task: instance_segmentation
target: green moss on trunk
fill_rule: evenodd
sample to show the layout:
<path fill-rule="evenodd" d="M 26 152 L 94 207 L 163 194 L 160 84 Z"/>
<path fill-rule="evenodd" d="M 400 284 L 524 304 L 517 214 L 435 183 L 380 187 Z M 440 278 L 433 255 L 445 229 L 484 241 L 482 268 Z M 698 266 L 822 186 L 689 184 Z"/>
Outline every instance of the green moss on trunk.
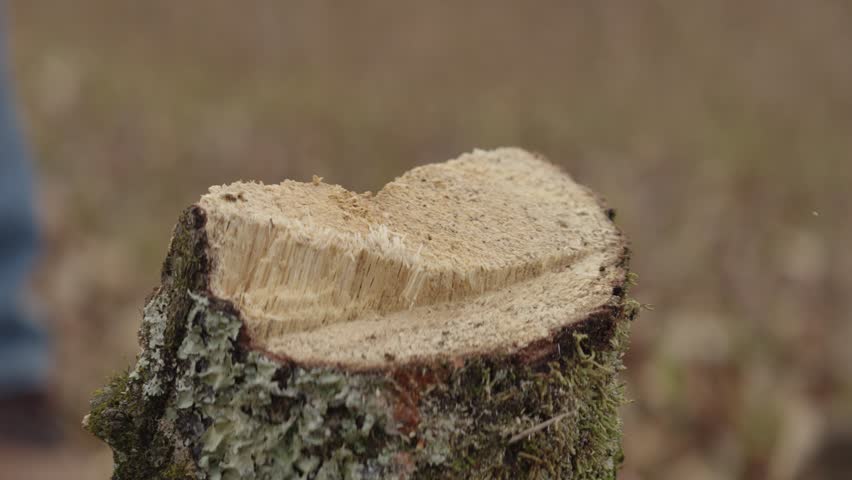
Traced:
<path fill-rule="evenodd" d="M 176 354 L 185 337 L 185 319 L 191 304 L 188 291 L 205 291 L 207 276 L 206 237 L 203 227 L 205 220 L 203 211 L 196 207 L 191 207 L 182 214 L 174 230 L 169 252 L 163 265 L 161 285 L 151 296 L 144 311 L 140 340 L 142 350 L 134 370 L 116 375 L 108 384 L 94 395 L 90 413 L 83 422 L 89 430 L 110 445 L 114 453 L 115 468 L 113 478 L 117 480 L 194 478 L 190 455 L 182 449 L 169 432 L 170 427 L 161 421 L 172 392 L 177 364 Z"/>

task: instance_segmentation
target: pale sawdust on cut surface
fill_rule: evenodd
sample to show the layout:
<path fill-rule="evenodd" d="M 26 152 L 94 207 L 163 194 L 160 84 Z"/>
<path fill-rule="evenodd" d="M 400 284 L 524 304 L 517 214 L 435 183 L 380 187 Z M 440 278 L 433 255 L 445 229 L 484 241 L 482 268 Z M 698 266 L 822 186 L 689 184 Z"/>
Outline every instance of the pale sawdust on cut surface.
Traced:
<path fill-rule="evenodd" d="M 519 149 L 478 150 L 448 162 L 415 168 L 388 184 L 374 196 L 351 192 L 340 186 L 324 184 L 317 176 L 311 183 L 286 181 L 276 186 L 242 182 L 213 188 L 198 202 L 208 213 L 207 229 L 213 266 L 210 286 L 214 294 L 237 304 L 256 343 L 272 352 L 299 359 L 364 365 L 467 352 L 518 349 L 558 328 L 581 319 L 610 300 L 613 284 L 625 272 L 616 266 L 625 242 L 594 195 L 551 163 Z"/>

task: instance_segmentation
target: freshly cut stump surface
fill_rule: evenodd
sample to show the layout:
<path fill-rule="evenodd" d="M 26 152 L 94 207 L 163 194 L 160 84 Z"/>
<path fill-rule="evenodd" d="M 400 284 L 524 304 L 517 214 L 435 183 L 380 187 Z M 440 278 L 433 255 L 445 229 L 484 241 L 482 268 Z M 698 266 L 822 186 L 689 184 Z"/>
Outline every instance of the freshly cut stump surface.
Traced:
<path fill-rule="evenodd" d="M 117 479 L 182 478 L 238 479 L 508 478 L 613 479 L 621 459 L 619 410 L 623 389 L 617 377 L 636 303 L 625 298 L 628 281 L 626 242 L 600 198 L 541 157 L 509 148 L 469 153 L 449 162 L 415 168 L 373 194 L 358 194 L 316 178 L 310 183 L 287 181 L 274 185 L 241 182 L 212 188 L 179 219 L 163 269 L 162 284 L 147 301 L 140 335 L 142 351 L 132 372 L 118 376 L 96 395 L 85 426 L 114 449 Z"/>

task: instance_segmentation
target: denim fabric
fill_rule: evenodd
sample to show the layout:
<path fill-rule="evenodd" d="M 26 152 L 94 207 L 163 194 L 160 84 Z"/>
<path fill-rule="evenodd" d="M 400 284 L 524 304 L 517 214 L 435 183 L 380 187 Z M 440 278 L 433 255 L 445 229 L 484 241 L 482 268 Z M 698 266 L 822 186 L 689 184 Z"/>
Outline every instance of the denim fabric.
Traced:
<path fill-rule="evenodd" d="M 2 13 L 0 13 L 0 395 L 41 388 L 46 381 L 48 361 L 47 333 L 28 317 L 21 305 L 21 295 L 27 281 L 38 248 L 38 233 L 34 218 L 32 176 L 25 149 L 16 122 L 6 63 Z"/>

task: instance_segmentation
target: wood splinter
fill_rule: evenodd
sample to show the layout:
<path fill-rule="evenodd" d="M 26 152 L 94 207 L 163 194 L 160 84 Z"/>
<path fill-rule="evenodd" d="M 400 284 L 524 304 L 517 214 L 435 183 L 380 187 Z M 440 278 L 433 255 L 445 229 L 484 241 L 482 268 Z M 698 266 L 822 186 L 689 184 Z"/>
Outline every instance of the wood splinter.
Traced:
<path fill-rule="evenodd" d="M 214 187 L 179 218 L 163 268 L 162 283 L 145 305 L 140 336 L 142 350 L 132 371 L 118 376 L 96 394 L 84 426 L 113 447 L 116 479 L 478 479 L 493 478 L 614 479 L 621 460 L 619 408 L 623 401 L 619 372 L 636 303 L 624 297 L 628 286 L 628 248 L 602 200 L 546 160 L 517 148 L 468 153 L 453 161 L 414 168 L 374 194 L 357 194 L 315 178 L 309 183 L 286 181 L 276 185 L 243 182 Z"/>

